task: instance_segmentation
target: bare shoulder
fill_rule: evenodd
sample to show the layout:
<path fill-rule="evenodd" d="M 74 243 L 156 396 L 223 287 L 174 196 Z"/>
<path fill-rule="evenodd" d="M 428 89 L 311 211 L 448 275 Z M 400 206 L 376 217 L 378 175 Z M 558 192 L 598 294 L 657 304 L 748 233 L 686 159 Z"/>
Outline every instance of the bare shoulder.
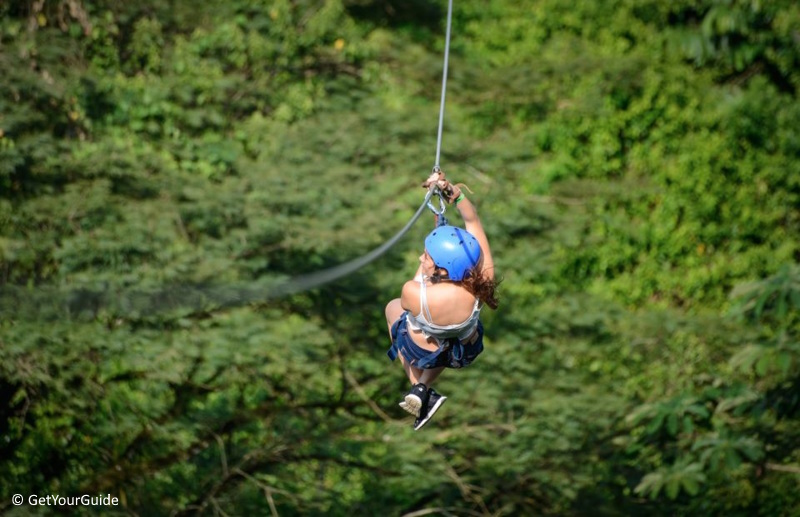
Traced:
<path fill-rule="evenodd" d="M 403 286 L 401 293 L 401 306 L 406 310 L 408 310 L 415 314 L 419 313 L 420 307 L 419 303 L 420 291 L 420 283 L 415 280 L 408 280 Z"/>
<path fill-rule="evenodd" d="M 430 305 L 435 306 L 441 305 L 448 306 L 457 306 L 462 305 L 471 307 L 474 302 L 474 296 L 462 286 L 448 282 L 443 282 L 433 285 L 429 285 L 427 289 L 427 298 Z"/>
<path fill-rule="evenodd" d="M 446 282 L 433 285 L 428 287 L 428 303 L 435 323 L 446 325 L 460 323 L 470 316 L 474 308 L 475 298 L 471 293 L 461 286 L 453 283 Z"/>

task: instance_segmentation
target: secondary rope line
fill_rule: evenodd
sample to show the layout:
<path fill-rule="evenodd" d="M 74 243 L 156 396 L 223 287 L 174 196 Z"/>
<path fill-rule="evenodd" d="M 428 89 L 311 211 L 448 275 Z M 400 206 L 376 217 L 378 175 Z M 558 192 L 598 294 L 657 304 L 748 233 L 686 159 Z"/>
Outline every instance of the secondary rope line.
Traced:
<path fill-rule="evenodd" d="M 118 292 L 109 289 L 97 291 L 80 288 L 68 291 L 42 289 L 37 297 L 28 289 L 15 287 L 0 289 L 0 309 L 14 309 L 23 318 L 30 317 L 34 319 L 70 316 L 86 316 L 95 317 L 104 310 L 118 315 L 147 316 L 170 310 L 212 310 L 255 302 L 270 300 L 319 287 L 355 272 L 380 257 L 398 242 L 421 216 L 426 206 L 438 216 L 440 224 L 447 222 L 444 216 L 445 206 L 438 188 L 434 185 L 428 191 L 423 202 L 405 226 L 389 240 L 361 257 L 328 269 L 291 278 L 285 281 L 267 285 L 244 284 L 223 286 L 173 286 L 162 290 Z M 448 5 L 442 83 L 434 171 L 440 171 L 440 164 L 451 33 L 453 0 L 448 0 Z M 435 207 L 431 200 L 433 195 L 439 196 L 439 209 Z"/>
<path fill-rule="evenodd" d="M 421 216 L 436 190 L 430 189 L 416 212 L 401 230 L 384 243 L 363 256 L 342 264 L 320 271 L 280 281 L 275 279 L 223 285 L 171 285 L 150 289 L 132 289 L 120 290 L 111 286 L 97 288 L 75 287 L 69 290 L 43 286 L 34 289 L 13 285 L 0 286 L 0 312 L 12 320 L 34 321 L 64 319 L 92 320 L 104 313 L 117 317 L 144 318 L 177 312 L 183 314 L 201 311 L 213 311 L 251 303 L 264 302 L 322 286 L 352 273 L 377 259 L 397 243 L 410 229 Z"/>
<path fill-rule="evenodd" d="M 340 265 L 321 271 L 297 277 L 277 286 L 279 296 L 303 291 L 323 285 L 352 273 L 377 259 L 387 251 L 408 232 L 415 222 L 419 219 L 435 191 L 430 189 L 423 202 L 409 221 L 397 234 L 383 244 L 363 256 Z"/>
<path fill-rule="evenodd" d="M 441 95 L 438 127 L 436 153 L 434 170 L 440 169 L 440 159 L 443 127 L 445 103 L 447 80 L 449 56 L 450 39 L 452 19 L 452 9 L 453 1 L 449 0 L 448 5 L 448 9 L 446 29 L 445 45 L 443 71 Z"/>

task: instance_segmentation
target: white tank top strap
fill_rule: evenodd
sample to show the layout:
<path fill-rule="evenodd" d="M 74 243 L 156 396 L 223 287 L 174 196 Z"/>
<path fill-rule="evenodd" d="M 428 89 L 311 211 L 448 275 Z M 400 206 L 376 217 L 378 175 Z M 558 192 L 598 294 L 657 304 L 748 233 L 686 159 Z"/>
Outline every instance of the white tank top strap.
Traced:
<path fill-rule="evenodd" d="M 432 314 L 431 314 L 427 299 L 427 291 L 425 278 L 424 277 L 420 284 L 420 314 L 424 314 L 427 322 L 432 323 Z"/>

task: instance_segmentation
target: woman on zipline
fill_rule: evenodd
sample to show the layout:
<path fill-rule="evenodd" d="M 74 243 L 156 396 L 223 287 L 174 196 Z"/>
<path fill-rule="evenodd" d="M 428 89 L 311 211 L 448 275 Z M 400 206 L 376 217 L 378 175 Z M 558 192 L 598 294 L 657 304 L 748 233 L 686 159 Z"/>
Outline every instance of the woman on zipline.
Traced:
<path fill-rule="evenodd" d="M 419 259 L 420 265 L 413 280 L 405 282 L 400 297 L 389 302 L 385 312 L 392 344 L 388 352 L 391 361 L 399 357 L 412 386 L 399 405 L 415 417 L 414 430 L 422 428 L 447 399 L 430 387 L 445 368 L 459 368 L 469 365 L 483 350 L 483 326 L 479 319 L 480 311 L 485 304 L 495 310 L 498 304 L 495 294 L 494 266 L 489 243 L 475 208 L 456 185 L 449 183 L 442 171 L 435 171 L 422 186 L 430 189 L 434 184 L 449 205 L 454 203 L 464 222 L 466 229 L 445 225 L 438 226 L 425 238 L 425 250 Z"/>

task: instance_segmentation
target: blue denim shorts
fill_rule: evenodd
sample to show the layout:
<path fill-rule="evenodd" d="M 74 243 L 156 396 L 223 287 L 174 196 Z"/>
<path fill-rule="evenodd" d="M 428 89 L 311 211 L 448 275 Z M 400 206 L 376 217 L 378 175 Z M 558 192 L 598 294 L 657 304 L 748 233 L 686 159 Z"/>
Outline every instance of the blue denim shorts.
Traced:
<path fill-rule="evenodd" d="M 441 367 L 456 368 L 462 368 L 472 363 L 483 350 L 483 339 L 484 331 L 482 323 L 478 321 L 477 336 L 471 343 L 464 343 L 456 338 L 451 338 L 444 341 L 437 351 L 430 351 L 418 346 L 408 334 L 407 323 L 407 312 L 404 312 L 398 320 L 394 322 L 391 328 L 392 345 L 386 353 L 393 362 L 401 353 L 406 363 L 416 368 L 423 369 L 429 369 Z"/>

